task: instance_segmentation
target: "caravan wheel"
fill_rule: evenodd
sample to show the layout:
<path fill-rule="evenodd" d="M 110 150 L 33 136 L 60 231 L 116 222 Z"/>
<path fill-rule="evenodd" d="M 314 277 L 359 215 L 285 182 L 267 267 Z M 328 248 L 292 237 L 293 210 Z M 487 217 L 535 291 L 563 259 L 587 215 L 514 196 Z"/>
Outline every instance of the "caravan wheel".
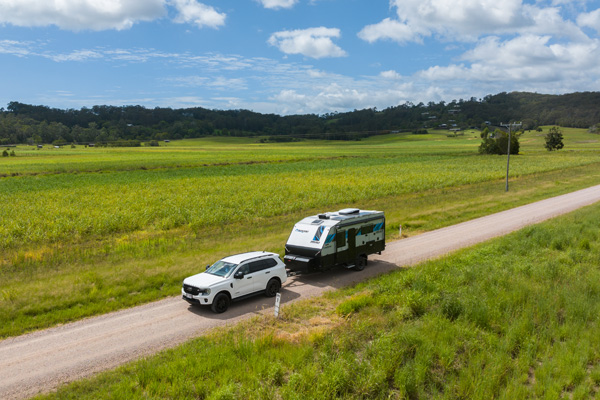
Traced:
<path fill-rule="evenodd" d="M 356 258 L 355 263 L 354 269 L 357 271 L 361 271 L 364 270 L 364 269 L 367 264 L 367 257 L 365 256 L 360 256 Z"/>

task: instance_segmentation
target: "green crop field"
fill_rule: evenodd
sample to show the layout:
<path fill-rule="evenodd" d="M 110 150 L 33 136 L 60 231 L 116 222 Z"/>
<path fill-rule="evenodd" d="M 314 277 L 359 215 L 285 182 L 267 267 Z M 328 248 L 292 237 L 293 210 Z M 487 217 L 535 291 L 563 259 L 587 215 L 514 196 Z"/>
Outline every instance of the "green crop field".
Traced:
<path fill-rule="evenodd" d="M 476 153 L 480 140 L 476 130 L 454 138 L 441 131 L 425 135 L 402 134 L 381 136 L 353 142 L 309 141 L 282 144 L 260 143 L 256 139 L 212 138 L 171 142 L 160 147 L 122 148 L 50 148 L 16 147 L 16 157 L 0 157 L 0 250 L 0 338 L 177 294 L 182 278 L 198 271 L 199 267 L 227 254 L 251 249 L 281 252 L 292 223 L 308 214 L 351 206 L 386 210 L 388 218 L 388 239 L 394 239 L 400 224 L 409 235 L 600 183 L 600 136 L 575 129 L 564 129 L 566 147 L 558 152 L 546 152 L 540 132 L 527 132 L 521 139 L 521 155 L 511 157 L 511 191 L 504 193 L 505 156 L 483 156 Z"/>
<path fill-rule="evenodd" d="M 600 205 L 594 205 L 570 214 L 416 267 L 395 271 L 352 287 L 330 292 L 321 298 L 302 301 L 284 307 L 279 318 L 257 317 L 230 328 L 222 328 L 179 347 L 59 389 L 56 393 L 39 397 L 46 399 L 190 399 L 538 399 L 595 399 L 600 393 L 600 238 L 597 225 L 600 215 Z"/>

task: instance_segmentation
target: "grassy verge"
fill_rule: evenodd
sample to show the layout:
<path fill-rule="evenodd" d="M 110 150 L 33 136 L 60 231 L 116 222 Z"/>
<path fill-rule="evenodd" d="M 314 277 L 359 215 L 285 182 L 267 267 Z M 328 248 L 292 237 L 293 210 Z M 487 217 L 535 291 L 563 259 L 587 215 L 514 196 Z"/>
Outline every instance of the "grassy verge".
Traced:
<path fill-rule="evenodd" d="M 199 271 L 201 267 L 225 255 L 250 249 L 267 250 L 282 253 L 284 243 L 294 222 L 306 215 L 296 213 L 269 218 L 256 217 L 247 222 L 215 227 L 198 232 L 179 229 L 162 232 L 141 232 L 75 243 L 49 245 L 30 250 L 4 254 L 11 259 L 12 266 L 0 269 L 0 337 L 16 336 L 25 332 L 116 310 L 177 294 L 183 278 Z M 398 225 L 403 224 L 403 236 L 410 235 L 449 225 L 596 184 L 600 181 L 600 163 L 587 166 L 516 178 L 511 181 L 511 190 L 505 194 L 503 181 L 495 181 L 457 187 L 426 191 L 364 202 L 360 207 L 386 210 L 388 222 L 388 240 L 398 239 Z M 343 208 L 354 204 L 338 204 L 331 209 Z M 323 210 L 310 210 L 306 214 L 319 212 Z"/>
<path fill-rule="evenodd" d="M 260 317 L 228 329 L 220 329 L 177 348 L 60 389 L 55 393 L 40 398 L 80 399 L 91 398 L 304 399 L 466 398 L 470 399 L 561 398 L 584 399 L 597 396 L 600 388 L 600 235 L 597 228 L 600 206 L 596 205 L 411 269 L 400 270 L 339 291 L 284 307 L 282 318 Z"/>

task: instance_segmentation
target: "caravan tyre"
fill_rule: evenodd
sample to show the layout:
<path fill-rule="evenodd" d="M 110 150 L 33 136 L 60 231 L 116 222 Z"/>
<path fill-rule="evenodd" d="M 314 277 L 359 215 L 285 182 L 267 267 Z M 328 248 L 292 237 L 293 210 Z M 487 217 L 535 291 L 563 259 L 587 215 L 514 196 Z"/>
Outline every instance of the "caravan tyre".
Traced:
<path fill-rule="evenodd" d="M 276 279 L 271 279 L 268 283 L 266 287 L 265 294 L 268 297 L 274 297 L 278 293 L 281 286 L 280 280 Z"/>
<path fill-rule="evenodd" d="M 355 264 L 354 268 L 356 271 L 360 271 L 364 270 L 364 269 L 367 264 L 367 257 L 365 256 L 360 256 L 355 260 Z"/>
<path fill-rule="evenodd" d="M 221 313 L 225 312 L 228 308 L 230 303 L 230 299 L 229 296 L 225 293 L 218 293 L 213 300 L 211 307 L 212 311 L 216 313 Z"/>

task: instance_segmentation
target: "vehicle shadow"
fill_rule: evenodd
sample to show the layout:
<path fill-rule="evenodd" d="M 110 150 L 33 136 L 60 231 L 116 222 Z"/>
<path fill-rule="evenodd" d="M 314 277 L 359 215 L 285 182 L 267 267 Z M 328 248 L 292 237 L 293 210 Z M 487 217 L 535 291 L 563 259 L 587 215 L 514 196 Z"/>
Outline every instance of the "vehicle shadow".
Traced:
<path fill-rule="evenodd" d="M 369 260 L 368 264 L 363 271 L 356 271 L 352 269 L 337 268 L 327 271 L 289 277 L 281 289 L 281 306 L 298 300 L 320 295 L 325 291 L 349 286 L 380 275 L 395 271 L 406 269 L 406 267 L 399 267 L 395 264 L 379 260 Z M 209 306 L 189 305 L 188 311 L 200 317 L 212 320 L 229 320 L 234 321 L 250 315 L 259 315 L 273 312 L 276 298 L 268 298 L 260 294 L 252 297 L 232 302 L 227 311 L 221 314 L 214 313 Z"/>
<path fill-rule="evenodd" d="M 286 283 L 285 287 L 289 288 L 306 285 L 321 288 L 325 288 L 330 287 L 335 289 L 348 286 L 365 280 L 371 278 L 394 271 L 405 269 L 405 268 L 392 263 L 379 260 L 369 260 L 367 265 L 363 271 L 357 271 L 353 269 L 337 268 L 322 272 L 317 272 L 309 274 L 296 276 Z"/>
<path fill-rule="evenodd" d="M 194 314 L 204 318 L 216 320 L 234 320 L 247 315 L 252 314 L 256 315 L 263 314 L 274 308 L 275 304 L 275 297 L 266 297 L 259 293 L 258 295 L 232 302 L 227 311 L 221 314 L 214 313 L 209 306 L 189 305 L 188 310 Z M 301 294 L 290 291 L 285 286 L 280 289 L 281 297 L 280 304 L 284 304 L 300 298 Z"/>

